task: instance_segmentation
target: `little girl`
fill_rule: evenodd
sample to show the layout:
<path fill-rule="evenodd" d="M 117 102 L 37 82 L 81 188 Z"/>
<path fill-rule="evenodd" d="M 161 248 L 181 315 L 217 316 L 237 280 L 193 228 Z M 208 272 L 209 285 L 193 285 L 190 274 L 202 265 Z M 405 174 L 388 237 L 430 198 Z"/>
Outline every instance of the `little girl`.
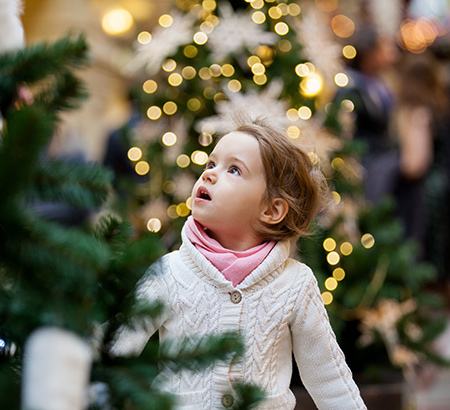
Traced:
<path fill-rule="evenodd" d="M 210 156 L 205 170 L 194 186 L 192 193 L 192 213 L 182 230 L 182 244 L 179 250 L 166 255 L 154 264 L 139 286 L 138 297 L 150 300 L 159 299 L 166 305 L 165 313 L 154 326 L 127 328 L 120 333 L 113 349 L 114 354 L 138 354 L 158 328 L 161 340 L 238 331 L 244 336 L 245 352 L 240 361 L 220 362 L 198 372 L 182 371 L 173 375 L 169 388 L 183 410 L 221 409 L 233 407 L 232 383 L 238 381 L 257 385 L 265 391 L 266 399 L 257 408 L 261 410 L 292 410 L 295 406 L 295 397 L 289 389 L 292 371 L 292 351 L 303 382 L 318 408 L 322 410 L 360 410 L 366 408 L 335 338 L 313 273 L 306 265 L 289 258 L 289 241 L 304 234 L 320 205 L 322 176 L 313 166 L 308 156 L 291 142 L 279 131 L 261 120 L 241 125 L 220 139 Z"/>

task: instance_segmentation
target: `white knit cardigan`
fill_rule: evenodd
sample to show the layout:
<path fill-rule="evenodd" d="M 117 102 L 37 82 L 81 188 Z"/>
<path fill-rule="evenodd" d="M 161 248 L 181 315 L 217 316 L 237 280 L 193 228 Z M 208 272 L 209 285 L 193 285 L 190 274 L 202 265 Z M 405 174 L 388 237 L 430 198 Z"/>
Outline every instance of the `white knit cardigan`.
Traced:
<path fill-rule="evenodd" d="M 295 397 L 289 389 L 292 370 L 292 351 L 303 382 L 319 410 L 360 410 L 366 408 L 333 332 L 313 273 L 306 265 L 289 258 L 289 242 L 279 242 L 260 266 L 235 288 L 191 243 L 183 230 L 182 235 L 183 243 L 180 250 L 166 255 L 152 266 L 138 288 L 138 296 L 150 300 L 158 299 L 164 302 L 168 309 L 155 325 L 122 329 L 113 348 L 113 354 L 124 355 L 140 353 L 150 337 L 159 328 L 160 340 L 221 333 L 231 331 L 240 331 L 244 338 L 245 352 L 241 360 L 222 361 L 197 372 L 183 371 L 171 376 L 168 388 L 177 398 L 179 410 L 223 409 L 233 405 L 232 382 L 240 381 L 257 385 L 265 390 L 266 400 L 258 406 L 258 410 L 292 410 L 295 406 Z"/>

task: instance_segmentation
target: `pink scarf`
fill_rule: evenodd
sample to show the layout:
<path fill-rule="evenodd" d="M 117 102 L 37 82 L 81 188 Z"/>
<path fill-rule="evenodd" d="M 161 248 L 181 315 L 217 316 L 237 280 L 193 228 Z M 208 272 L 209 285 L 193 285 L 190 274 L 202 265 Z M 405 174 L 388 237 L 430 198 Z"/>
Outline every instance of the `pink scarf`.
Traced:
<path fill-rule="evenodd" d="M 211 262 L 224 276 L 227 280 L 231 281 L 234 287 L 241 283 L 254 269 L 256 269 L 267 256 L 276 244 L 274 241 L 262 243 L 262 244 L 244 251 L 235 251 L 224 248 L 219 242 L 207 235 L 204 228 L 190 216 L 187 221 L 185 226 L 187 237 L 203 256 Z"/>

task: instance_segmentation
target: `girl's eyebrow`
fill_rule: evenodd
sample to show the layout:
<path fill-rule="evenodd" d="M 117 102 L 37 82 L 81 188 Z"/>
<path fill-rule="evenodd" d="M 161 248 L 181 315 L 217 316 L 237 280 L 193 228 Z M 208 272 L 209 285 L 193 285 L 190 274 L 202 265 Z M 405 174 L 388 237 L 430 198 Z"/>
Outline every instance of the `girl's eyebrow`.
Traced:
<path fill-rule="evenodd" d="M 238 164 L 239 166 L 243 168 L 249 173 L 250 173 L 250 171 L 246 165 L 245 162 L 238 158 L 234 156 L 230 158 L 231 162 L 239 163 Z"/>
<path fill-rule="evenodd" d="M 245 172 L 251 173 L 249 169 L 246 165 L 244 161 L 235 156 L 232 156 L 227 159 L 228 160 L 231 162 L 237 163 L 240 167 L 245 169 L 247 171 Z M 208 161 L 213 161 L 213 163 L 216 159 L 215 160 L 216 155 L 213 153 L 211 153 L 209 157 Z"/>

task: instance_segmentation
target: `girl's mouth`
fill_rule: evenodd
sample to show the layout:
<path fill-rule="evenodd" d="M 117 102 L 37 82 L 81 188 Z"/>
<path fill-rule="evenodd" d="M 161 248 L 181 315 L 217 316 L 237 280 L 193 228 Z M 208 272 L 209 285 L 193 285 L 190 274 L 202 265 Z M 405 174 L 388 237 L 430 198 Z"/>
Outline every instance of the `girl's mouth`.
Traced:
<path fill-rule="evenodd" d="M 202 187 L 200 187 L 197 192 L 197 198 L 205 200 L 211 200 L 209 193 L 206 188 Z"/>

